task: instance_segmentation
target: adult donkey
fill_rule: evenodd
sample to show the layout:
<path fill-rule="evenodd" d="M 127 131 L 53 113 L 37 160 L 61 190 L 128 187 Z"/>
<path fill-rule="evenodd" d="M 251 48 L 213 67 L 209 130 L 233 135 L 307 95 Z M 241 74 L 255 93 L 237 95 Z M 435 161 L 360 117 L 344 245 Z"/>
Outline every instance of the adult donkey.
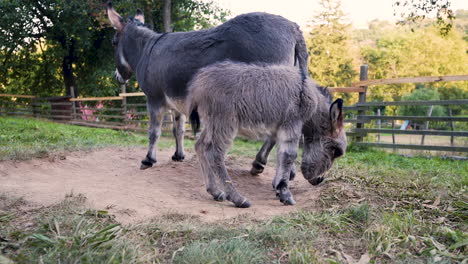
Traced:
<path fill-rule="evenodd" d="M 147 97 L 147 109 L 150 115 L 149 138 L 149 145 L 146 157 L 142 160 L 141 169 L 149 168 L 156 163 L 156 155 L 154 148 L 160 135 L 163 113 L 169 108 L 175 110 L 174 127 L 174 135 L 176 139 L 176 152 L 171 158 L 176 161 L 184 160 L 183 138 L 185 118 L 181 106 L 187 95 L 187 84 L 198 69 L 213 63 L 228 59 L 233 61 L 246 62 L 259 62 L 271 64 L 297 65 L 303 74 L 307 75 L 307 52 L 304 39 L 298 25 L 280 16 L 264 13 L 251 13 L 238 16 L 219 26 L 210 29 L 190 32 L 178 32 L 167 34 L 159 34 L 145 27 L 143 13 L 138 10 L 135 16 L 130 18 L 126 21 L 112 8 L 112 4 L 108 1 L 107 12 L 110 21 L 116 31 L 113 41 L 115 48 L 115 57 L 117 66 L 116 75 L 118 81 L 124 83 L 134 72 L 139 85 Z M 268 139 L 253 162 L 252 174 L 256 174 L 262 172 L 268 155 L 275 143 L 274 139 Z M 294 169 L 291 176 L 294 176 Z"/>

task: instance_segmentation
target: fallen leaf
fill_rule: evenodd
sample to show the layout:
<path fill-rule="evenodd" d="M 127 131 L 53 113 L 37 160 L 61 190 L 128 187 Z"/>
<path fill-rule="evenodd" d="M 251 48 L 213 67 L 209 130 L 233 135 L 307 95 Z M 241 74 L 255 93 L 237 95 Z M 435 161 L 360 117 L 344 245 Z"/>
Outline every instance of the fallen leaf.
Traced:
<path fill-rule="evenodd" d="M 433 209 L 437 209 L 437 206 L 435 206 L 427 204 L 422 204 L 422 206 L 428 208 Z"/>
<path fill-rule="evenodd" d="M 362 255 L 360 259 L 356 264 L 368 264 L 370 261 L 370 257 L 368 253 L 366 253 Z"/>
<path fill-rule="evenodd" d="M 434 206 L 438 206 L 440 203 L 441 196 L 439 194 L 432 205 Z"/>
<path fill-rule="evenodd" d="M 349 255 L 345 253 L 341 252 L 341 254 L 343 257 L 347 262 L 348 263 L 352 264 L 356 263 L 354 259 L 354 258 Z"/>

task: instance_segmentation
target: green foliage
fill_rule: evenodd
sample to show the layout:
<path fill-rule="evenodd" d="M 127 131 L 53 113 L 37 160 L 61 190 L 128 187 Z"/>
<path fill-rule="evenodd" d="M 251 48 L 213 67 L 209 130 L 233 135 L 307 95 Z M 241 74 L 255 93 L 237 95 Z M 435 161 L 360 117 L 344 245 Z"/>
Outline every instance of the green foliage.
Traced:
<path fill-rule="evenodd" d="M 398 22 L 401 24 L 413 24 L 418 22 L 422 22 L 427 16 L 435 13 L 436 17 L 436 22 L 439 28 L 440 34 L 445 35 L 449 33 L 453 26 L 455 15 L 453 11 L 450 7 L 451 1 L 449 0 L 404 0 L 400 1 L 396 1 L 394 5 L 396 15 L 397 13 L 404 19 Z"/>
<path fill-rule="evenodd" d="M 402 100 L 405 101 L 434 100 L 440 100 L 440 96 L 436 89 L 430 88 L 420 88 L 415 90 L 410 94 L 403 96 Z M 427 116 L 427 113 L 430 106 L 401 106 L 399 110 L 399 115 L 412 116 Z M 447 115 L 444 106 L 437 105 L 433 107 L 431 116 L 443 116 Z"/>
<path fill-rule="evenodd" d="M 174 259 L 174 263 L 188 264 L 205 263 L 227 263 L 231 264 L 256 263 L 265 263 L 266 257 L 263 251 L 256 246 L 253 242 L 247 240 L 234 238 L 227 241 L 214 240 L 208 243 L 195 242 L 182 249 L 181 252 L 176 254 Z"/>
<path fill-rule="evenodd" d="M 377 79 L 420 76 L 435 76 L 464 74 L 468 59 L 465 53 L 467 45 L 458 29 L 453 29 L 448 35 L 443 37 L 439 34 L 434 26 L 420 27 L 413 32 L 403 27 L 396 27 L 386 32 L 377 32 L 373 30 L 368 31 L 369 36 L 375 36 L 375 46 L 367 44 L 361 41 L 361 51 L 364 62 L 369 65 L 369 79 Z M 371 101 L 393 101 L 401 100 L 402 96 L 412 92 L 415 88 L 415 84 L 397 84 L 393 85 L 381 85 L 371 86 L 368 90 L 368 99 Z M 437 88 L 441 94 L 448 95 L 455 85 L 460 92 L 460 96 L 465 96 L 468 91 L 468 82 L 459 82 L 455 83 L 437 83 L 432 86 Z M 454 94 L 451 99 L 455 99 Z M 359 34 L 363 34 L 362 30 Z M 449 89 L 446 93 L 445 89 Z"/>
<path fill-rule="evenodd" d="M 143 145 L 147 143 L 146 136 L 135 134 L 130 132 L 118 131 L 107 129 L 96 129 L 85 127 L 65 125 L 52 122 L 33 119 L 12 118 L 2 117 L 0 120 L 0 160 L 11 159 L 29 159 L 32 157 L 45 157 L 54 152 L 61 152 L 71 150 L 83 150 L 112 145 Z"/>
<path fill-rule="evenodd" d="M 322 10 L 315 14 L 312 21 L 312 29 L 306 40 L 308 46 L 309 58 L 309 70 L 312 77 L 320 84 L 324 86 L 337 87 L 349 86 L 350 84 L 357 75 L 352 56 L 350 52 L 349 35 L 350 24 L 345 21 L 346 18 L 344 13 L 341 9 L 341 2 L 338 0 L 321 0 L 319 3 Z M 344 95 L 349 97 L 349 94 Z"/>
<path fill-rule="evenodd" d="M 115 69 L 114 56 L 111 40 L 115 32 L 109 24 L 104 8 L 103 2 L 98 0 L 84 1 L 79 0 L 67 1 L 54 0 L 26 1 L 5 0 L 0 2 L 0 33 L 0 81 L 3 85 L 0 89 L 3 92 L 19 94 L 30 94 L 40 96 L 54 96 L 66 94 L 70 94 L 70 87 L 75 87 L 75 95 L 100 96 L 109 96 L 118 94 L 120 90 L 113 77 L 113 73 Z M 224 20 L 229 13 L 212 2 L 204 2 L 192 0 L 172 0 L 173 23 L 177 31 L 185 31 L 209 27 Z M 162 1 L 148 0 L 115 0 L 114 5 L 123 17 L 134 16 L 137 7 L 143 8 L 147 17 L 147 22 L 151 28 L 160 29 L 162 25 Z M 130 90 L 135 86 L 132 80 Z"/>
<path fill-rule="evenodd" d="M 113 222 L 109 216 L 105 216 L 94 214 L 89 214 L 87 209 L 84 205 L 85 197 L 80 195 L 75 197 L 68 197 L 62 202 L 53 206 L 44 209 L 34 218 L 35 226 L 34 230 L 20 230 L 21 234 L 18 238 L 22 240 L 21 248 L 17 249 L 16 253 L 9 257 L 17 263 L 31 263 L 36 262 L 39 258 L 44 263 L 132 263 L 135 261 L 137 249 L 126 242 L 125 242 L 120 224 Z M 7 238 L 12 239 L 12 226 L 7 226 L 5 231 L 10 231 Z M 10 204 L 7 200 L 6 205 Z"/>

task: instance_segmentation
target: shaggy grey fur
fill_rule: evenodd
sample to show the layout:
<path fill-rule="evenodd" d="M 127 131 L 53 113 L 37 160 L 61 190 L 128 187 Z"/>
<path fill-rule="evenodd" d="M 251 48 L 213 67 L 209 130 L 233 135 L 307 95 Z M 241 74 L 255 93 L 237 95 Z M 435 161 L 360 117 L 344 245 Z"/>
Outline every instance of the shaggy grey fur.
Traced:
<path fill-rule="evenodd" d="M 224 157 L 237 134 L 257 138 L 266 138 L 277 143 L 277 169 L 273 183 L 281 202 L 287 205 L 296 204 L 288 187 L 294 162 L 297 155 L 299 139 L 304 133 L 305 141 L 301 168 L 305 178 L 315 185 L 323 180 L 322 174 L 330 168 L 334 159 L 345 153 L 347 143 L 343 125 L 342 100 L 338 99 L 332 104 L 321 92 L 313 81 L 303 76 L 297 68 L 281 65 L 259 65 L 231 62 L 227 61 L 211 65 L 200 70 L 189 84 L 189 112 L 198 109 L 204 128 L 195 146 L 203 174 L 206 178 L 207 191 L 217 200 L 227 199 L 239 207 L 249 207 L 251 203 L 237 192 L 224 164 Z M 272 143 L 270 144 L 259 152 L 270 152 Z"/>
<path fill-rule="evenodd" d="M 307 72 L 307 52 L 304 39 L 298 25 L 282 17 L 265 13 L 251 13 L 238 16 L 219 26 L 210 29 L 190 32 L 177 32 L 166 34 L 159 34 L 143 26 L 144 18 L 141 12 L 125 22 L 108 3 L 107 10 L 109 19 L 116 30 L 116 34 L 113 41 L 116 48 L 115 57 L 117 66 L 116 75 L 119 82 L 126 82 L 134 72 L 140 87 L 147 97 L 147 109 L 150 115 L 149 144 L 147 155 L 142 161 L 141 169 L 151 167 L 156 161 L 156 154 L 154 148 L 160 135 L 162 114 L 168 109 L 176 110 L 176 116 L 181 116 L 181 121 L 185 118 L 181 112 L 180 108 L 188 94 L 187 85 L 197 70 L 208 65 L 228 59 L 234 61 L 271 63 L 289 65 L 297 65 L 305 76 Z M 175 127 L 174 133 L 176 140 L 177 149 L 172 160 L 183 160 L 184 156 L 183 143 L 184 126 L 179 122 Z"/>

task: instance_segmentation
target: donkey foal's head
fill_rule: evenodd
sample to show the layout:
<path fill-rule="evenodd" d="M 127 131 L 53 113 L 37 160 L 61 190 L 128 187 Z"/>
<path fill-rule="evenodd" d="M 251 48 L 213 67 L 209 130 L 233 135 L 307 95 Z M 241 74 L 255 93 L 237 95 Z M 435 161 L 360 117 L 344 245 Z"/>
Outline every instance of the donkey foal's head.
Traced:
<path fill-rule="evenodd" d="M 301 170 L 304 176 L 312 185 L 316 185 L 320 183 L 324 180 L 323 174 L 330 169 L 335 159 L 343 155 L 346 151 L 347 141 L 343 123 L 343 110 L 342 112 L 343 103 L 343 99 L 338 99 L 330 105 L 329 111 L 325 111 L 314 116 L 313 120 L 306 122 L 303 129 L 304 137 L 303 157 L 302 158 Z"/>

